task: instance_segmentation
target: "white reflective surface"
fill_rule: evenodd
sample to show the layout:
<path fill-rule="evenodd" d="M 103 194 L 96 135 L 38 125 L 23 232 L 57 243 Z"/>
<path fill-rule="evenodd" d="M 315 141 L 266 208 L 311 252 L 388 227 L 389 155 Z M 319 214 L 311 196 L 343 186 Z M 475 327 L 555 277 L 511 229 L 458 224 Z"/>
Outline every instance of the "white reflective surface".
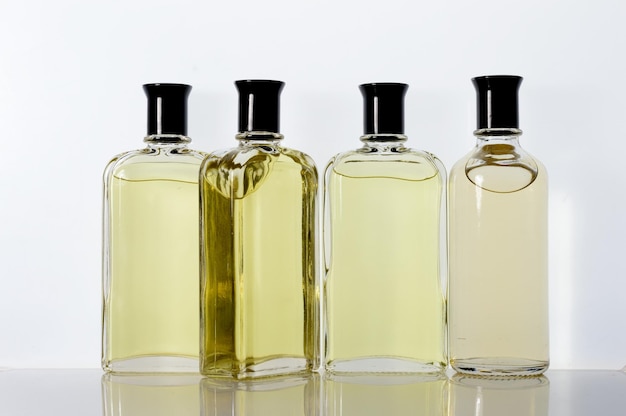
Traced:
<path fill-rule="evenodd" d="M 165 415 L 196 416 L 238 416 L 242 415 L 295 416 L 360 416 L 377 415 L 392 416 L 415 415 L 470 416 L 585 416 L 589 415 L 622 416 L 626 414 L 626 373 L 617 371 L 585 371 L 563 370 L 549 371 L 544 377 L 501 381 L 454 376 L 446 379 L 399 376 L 367 377 L 341 377 L 326 381 L 318 376 L 280 378 L 248 382 L 221 381 L 192 376 L 106 376 L 99 370 L 60 370 L 20 370 L 0 371 L 0 415 L 15 416 L 46 415 L 158 416 Z"/>

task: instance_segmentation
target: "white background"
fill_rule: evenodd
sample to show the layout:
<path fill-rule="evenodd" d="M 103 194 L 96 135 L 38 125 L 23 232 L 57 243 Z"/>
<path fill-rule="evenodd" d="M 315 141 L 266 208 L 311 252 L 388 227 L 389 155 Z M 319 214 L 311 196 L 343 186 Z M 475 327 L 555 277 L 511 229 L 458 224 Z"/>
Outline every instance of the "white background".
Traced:
<path fill-rule="evenodd" d="M 552 368 L 619 369 L 626 364 L 625 190 L 624 159 L 626 152 L 626 3 L 621 0 L 473 0 L 420 1 L 416 0 L 244 0 L 219 2 L 144 0 L 75 1 L 67 0 L 3 0 L 0 4 L 0 328 L 0 367 L 98 367 L 100 358 L 101 256 L 101 173 L 109 158 L 123 151 L 143 147 L 147 111 L 141 85 L 150 82 L 182 82 L 194 85 L 190 98 L 189 132 L 195 149 L 208 151 L 235 145 L 237 98 L 233 80 L 247 78 L 268 78 L 286 81 L 282 102 L 283 145 L 308 152 L 322 169 L 331 155 L 358 146 L 363 123 L 359 83 L 390 81 L 410 83 L 406 104 L 406 128 L 410 146 L 435 152 L 449 168 L 474 145 L 475 100 L 470 78 L 481 74 L 523 74 L 520 114 L 523 146 L 546 164 L 550 175 L 550 293 Z"/>

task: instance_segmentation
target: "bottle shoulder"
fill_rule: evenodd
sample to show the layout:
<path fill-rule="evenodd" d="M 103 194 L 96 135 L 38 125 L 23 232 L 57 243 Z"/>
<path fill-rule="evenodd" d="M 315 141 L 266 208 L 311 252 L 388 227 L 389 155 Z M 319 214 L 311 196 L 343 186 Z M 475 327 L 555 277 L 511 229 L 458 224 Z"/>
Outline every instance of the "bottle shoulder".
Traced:
<path fill-rule="evenodd" d="M 214 151 L 209 154 L 203 164 L 202 169 L 204 171 L 212 169 L 229 170 L 235 170 L 247 167 L 252 167 L 260 163 L 269 163 L 282 169 L 291 169 L 307 171 L 317 177 L 317 168 L 312 158 L 303 152 L 285 147 L 273 145 L 257 145 L 255 146 L 244 146 Z"/>
<path fill-rule="evenodd" d="M 194 163 L 199 164 L 208 154 L 208 153 L 191 149 L 184 147 L 147 147 L 140 149 L 132 150 L 121 153 L 113 157 L 107 165 L 133 164 L 140 163 Z"/>
<path fill-rule="evenodd" d="M 415 180 L 423 180 L 439 176 L 445 177 L 446 173 L 443 163 L 434 155 L 425 151 L 409 148 L 403 148 L 398 151 L 377 152 L 367 148 L 362 148 L 341 153 L 331 159 L 326 168 L 328 173 L 354 177 L 382 177 Z"/>
<path fill-rule="evenodd" d="M 316 167 L 312 159 L 302 152 L 274 145 L 258 144 L 259 145 L 244 146 L 212 152 L 204 161 L 200 170 L 200 181 L 228 197 L 243 198 L 263 188 L 265 184 L 288 183 L 299 183 L 311 193 L 316 193 L 318 179 Z"/>
<path fill-rule="evenodd" d="M 128 151 L 117 155 L 106 165 L 104 172 L 104 180 L 110 180 L 116 178 L 130 180 L 147 180 L 155 178 L 166 178 L 191 180 L 196 178 L 201 164 L 207 153 L 183 147 L 146 147 L 146 148 Z"/>
<path fill-rule="evenodd" d="M 473 148 L 453 165 L 450 171 L 450 183 L 454 185 L 460 181 L 468 181 L 483 189 L 499 193 L 515 192 L 526 188 L 533 184 L 537 186 L 545 186 L 547 182 L 547 172 L 545 166 L 536 158 L 519 146 L 514 146 L 507 144 L 498 143 L 479 146 Z"/>

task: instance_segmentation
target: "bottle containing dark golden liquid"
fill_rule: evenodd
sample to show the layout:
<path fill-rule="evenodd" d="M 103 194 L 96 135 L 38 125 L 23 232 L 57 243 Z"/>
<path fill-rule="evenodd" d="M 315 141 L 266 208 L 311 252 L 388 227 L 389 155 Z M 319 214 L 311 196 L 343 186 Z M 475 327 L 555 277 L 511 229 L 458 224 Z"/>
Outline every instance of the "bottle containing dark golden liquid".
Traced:
<path fill-rule="evenodd" d="M 247 80 L 236 82 L 240 97 L 238 147 L 211 154 L 203 163 L 200 175 L 201 243 L 201 372 L 205 375 L 247 378 L 309 371 L 318 366 L 319 305 L 316 271 L 316 226 L 317 172 L 312 159 L 304 153 L 281 146 L 283 137 L 279 132 L 279 96 L 284 84 L 278 81 Z"/>
<path fill-rule="evenodd" d="M 451 169 L 449 184 L 449 339 L 450 363 L 455 370 L 462 373 L 508 375 L 529 375 L 543 373 L 549 365 L 547 238 L 547 176 L 544 166 L 520 146 L 519 139 L 517 94 L 522 78 L 515 76 L 486 76 L 473 79 L 478 98 L 478 128 L 474 133 L 477 139 L 476 147 Z"/>

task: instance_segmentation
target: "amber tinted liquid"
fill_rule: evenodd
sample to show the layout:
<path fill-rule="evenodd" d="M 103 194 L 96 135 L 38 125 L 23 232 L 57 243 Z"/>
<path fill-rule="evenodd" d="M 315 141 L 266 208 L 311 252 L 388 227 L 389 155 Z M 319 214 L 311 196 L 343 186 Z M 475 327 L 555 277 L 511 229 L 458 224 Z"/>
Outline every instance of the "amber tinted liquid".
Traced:
<path fill-rule="evenodd" d="M 233 376 L 239 378 L 304 371 L 315 366 L 317 319 L 317 297 L 315 281 L 315 209 L 317 178 L 312 162 L 299 153 L 286 150 L 255 149 L 242 150 L 238 149 L 221 158 L 211 158 L 204 165 L 202 176 L 202 338 L 201 370 L 204 374 Z"/>

